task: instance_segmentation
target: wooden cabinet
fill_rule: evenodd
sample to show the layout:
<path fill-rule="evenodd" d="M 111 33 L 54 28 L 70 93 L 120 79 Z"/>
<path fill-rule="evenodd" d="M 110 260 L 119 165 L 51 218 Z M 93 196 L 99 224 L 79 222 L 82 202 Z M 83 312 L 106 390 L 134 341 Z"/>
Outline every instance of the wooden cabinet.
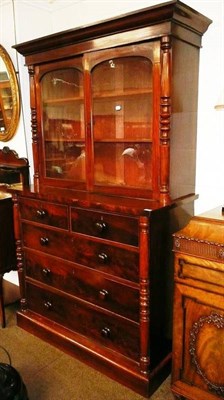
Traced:
<path fill-rule="evenodd" d="M 22 297 L 18 320 L 20 326 L 55 344 L 136 391 L 146 396 L 153 392 L 169 372 L 171 356 L 171 282 L 172 277 L 171 234 L 188 222 L 193 213 L 193 205 L 195 198 L 195 167 L 198 66 L 201 38 L 211 21 L 183 4 L 175 1 L 82 28 L 78 28 L 14 46 L 24 57 L 29 70 L 34 164 L 34 185 L 28 190 L 13 194 L 18 265 Z"/>
<path fill-rule="evenodd" d="M 14 238 L 13 231 L 13 223 L 12 202 L 11 195 L 7 193 L 0 192 L 0 222 L 1 226 L 0 235 L 0 276 L 3 276 L 3 274 L 10 271 L 15 268 L 16 263 Z"/>
<path fill-rule="evenodd" d="M 4 306 L 3 287 L 3 277 L 5 273 L 10 271 L 16 268 L 16 264 L 15 243 L 13 231 L 13 214 L 12 199 L 10 194 L 6 193 L 0 191 L 0 223 L 1 227 L 0 234 L 0 322 L 2 327 L 4 328 L 6 323 L 5 318 Z"/>
<path fill-rule="evenodd" d="M 0 149 L 0 227 L 1 225 L 0 234 L 0 318 L 2 327 L 5 327 L 5 314 L 4 307 L 3 284 L 3 278 L 4 274 L 12 270 L 16 270 L 17 263 L 16 260 L 16 250 L 14 233 L 13 214 L 13 210 L 12 195 L 8 192 L 11 185 L 18 188 L 22 188 L 22 185 L 27 186 L 29 185 L 29 167 L 27 159 L 23 158 L 19 158 L 17 153 L 6 146 Z"/>
<path fill-rule="evenodd" d="M 178 399 L 201 400 L 213 400 L 223 398 L 224 390 L 224 376 L 223 369 L 224 347 L 224 282 L 223 278 L 224 268 L 224 216 L 221 206 L 191 220 L 188 226 L 174 235 L 175 267 L 174 317 L 172 390 Z"/>

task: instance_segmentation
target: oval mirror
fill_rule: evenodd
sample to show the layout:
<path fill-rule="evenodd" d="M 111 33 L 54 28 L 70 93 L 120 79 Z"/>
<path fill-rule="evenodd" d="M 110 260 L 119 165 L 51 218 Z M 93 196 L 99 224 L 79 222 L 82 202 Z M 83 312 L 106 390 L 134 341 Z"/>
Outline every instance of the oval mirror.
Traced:
<path fill-rule="evenodd" d="M 11 139 L 14 135 L 16 131 L 18 125 L 20 112 L 20 96 L 19 87 L 17 79 L 16 74 L 12 61 L 4 47 L 0 45 L 0 141 L 6 142 Z"/>

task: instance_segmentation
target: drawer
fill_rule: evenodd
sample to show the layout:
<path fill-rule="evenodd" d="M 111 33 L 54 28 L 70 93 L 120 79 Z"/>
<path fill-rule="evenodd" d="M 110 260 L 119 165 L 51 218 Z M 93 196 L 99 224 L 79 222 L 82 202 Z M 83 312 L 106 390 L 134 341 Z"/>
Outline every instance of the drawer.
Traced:
<path fill-rule="evenodd" d="M 224 288 L 224 263 L 214 262 L 216 261 L 207 260 L 189 256 L 181 256 L 176 258 L 176 276 L 178 280 L 182 280 L 186 283 L 193 280 L 194 281 L 201 285 L 205 284 L 214 285 L 218 287 Z"/>
<path fill-rule="evenodd" d="M 133 217 L 129 217 L 89 210 L 72 207 L 71 210 L 71 224 L 73 232 L 78 232 L 84 234 L 102 238 L 118 242 L 125 243 L 135 246 L 138 246 L 138 219 Z"/>
<path fill-rule="evenodd" d="M 56 293 L 53 293 L 35 285 L 27 283 L 26 287 L 28 306 L 29 309 L 43 316 L 76 332 L 99 342 L 103 345 L 126 356 L 136 360 L 139 358 L 139 324 L 117 317 L 113 314 L 104 312 L 103 310 L 92 306 L 88 303 L 77 301 L 73 298 L 68 298 Z"/>
<path fill-rule="evenodd" d="M 74 234 L 72 235 L 65 232 L 31 225 L 28 223 L 22 223 L 22 229 L 23 245 L 28 248 L 37 250 L 65 259 L 65 260 L 72 261 L 90 268 L 102 271 L 108 274 L 114 275 L 131 281 L 138 282 L 139 264 L 139 254 L 136 248 L 133 247 L 129 249 L 108 245 L 99 241 L 89 240 Z"/>
<path fill-rule="evenodd" d="M 79 297 L 85 300 L 96 304 L 104 308 L 137 321 L 139 320 L 139 289 L 113 281 L 100 272 L 94 271 L 88 268 L 81 267 L 73 263 L 63 261 L 57 258 L 28 250 L 25 253 L 25 262 L 26 276 L 53 287 Z"/>
<path fill-rule="evenodd" d="M 38 200 L 20 198 L 20 211 L 22 219 L 31 221 L 64 229 L 68 229 L 68 210 L 67 206 L 51 203 L 46 202 Z"/>

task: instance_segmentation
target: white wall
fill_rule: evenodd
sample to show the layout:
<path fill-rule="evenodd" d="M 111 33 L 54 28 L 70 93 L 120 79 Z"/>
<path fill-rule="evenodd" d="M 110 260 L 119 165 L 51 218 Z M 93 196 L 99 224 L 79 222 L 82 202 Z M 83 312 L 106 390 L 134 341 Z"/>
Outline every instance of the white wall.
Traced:
<path fill-rule="evenodd" d="M 134 10 L 150 6 L 162 2 L 154 0 L 0 0 L 0 42 L 10 54 L 17 69 L 21 87 L 22 99 L 22 112 L 19 126 L 16 135 L 7 145 L 16 150 L 21 157 L 28 157 L 31 165 L 31 176 L 33 172 L 30 121 L 28 72 L 24 65 L 24 59 L 11 48 L 13 44 L 22 42 L 53 33 L 102 20 Z M 197 214 L 224 203 L 224 181 L 223 177 L 224 171 L 223 153 L 224 143 L 224 111 L 215 111 L 214 107 L 217 102 L 221 87 L 224 83 L 222 78 L 224 67 L 224 0 L 185 0 L 185 3 L 213 20 L 213 23 L 203 37 L 203 46 L 200 57 L 199 103 L 198 114 L 197 163 L 196 180 L 196 191 L 199 195 L 195 208 Z M 4 143 L 0 142 L 2 148 Z"/>

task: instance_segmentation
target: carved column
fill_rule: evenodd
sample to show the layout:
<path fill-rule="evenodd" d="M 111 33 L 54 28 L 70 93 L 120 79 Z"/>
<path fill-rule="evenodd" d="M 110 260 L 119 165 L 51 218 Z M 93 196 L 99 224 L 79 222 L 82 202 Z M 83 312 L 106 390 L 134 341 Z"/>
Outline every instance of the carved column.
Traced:
<path fill-rule="evenodd" d="M 34 163 L 34 187 L 35 191 L 39 192 L 39 161 L 38 140 L 37 120 L 36 99 L 35 87 L 34 76 L 34 68 L 31 64 L 28 68 L 28 70 L 30 78 L 30 99 L 31 115 L 31 119 L 32 141 L 33 157 Z"/>
<path fill-rule="evenodd" d="M 27 305 L 25 293 L 25 280 L 24 273 L 23 256 L 21 238 L 19 219 L 19 209 L 18 198 L 16 193 L 13 193 L 12 199 L 13 203 L 13 208 L 14 228 L 14 232 L 16 247 L 16 257 L 18 274 L 20 287 L 20 292 L 21 298 L 20 302 L 22 311 L 24 311 L 27 309 Z"/>
<path fill-rule="evenodd" d="M 149 331 L 150 321 L 149 302 L 150 298 L 149 287 L 149 221 L 147 217 L 140 217 L 140 248 L 141 248 L 139 265 L 140 273 L 140 334 L 141 332 L 140 341 L 140 366 L 141 372 L 145 374 L 149 373 L 150 361 L 150 348 Z"/>
<path fill-rule="evenodd" d="M 161 73 L 161 87 L 160 110 L 160 154 L 161 158 L 160 175 L 160 200 L 162 204 L 166 204 L 170 201 L 169 185 L 170 163 L 170 129 L 171 107 L 171 44 L 171 40 L 169 36 L 166 36 L 161 38 L 161 62 L 162 66 Z"/>

